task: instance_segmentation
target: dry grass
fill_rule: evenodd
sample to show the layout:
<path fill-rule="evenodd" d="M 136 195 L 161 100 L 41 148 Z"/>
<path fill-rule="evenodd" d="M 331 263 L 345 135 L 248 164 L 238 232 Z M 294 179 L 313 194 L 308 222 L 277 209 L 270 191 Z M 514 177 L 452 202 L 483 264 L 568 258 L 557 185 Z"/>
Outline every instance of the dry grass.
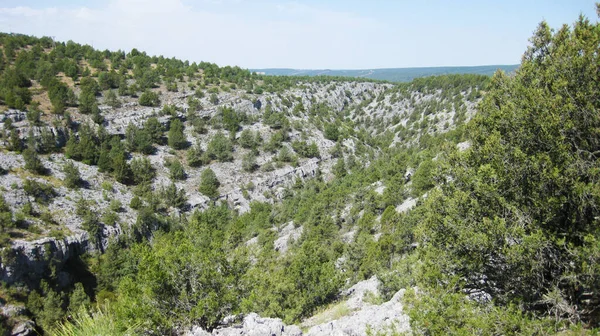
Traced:
<path fill-rule="evenodd" d="M 87 68 L 90 72 L 90 74 L 93 74 L 97 72 L 97 71 L 95 68 L 91 67 L 87 60 L 81 60 L 80 62 L 79 60 L 79 65 L 82 69 L 80 70 L 84 71 Z"/>
<path fill-rule="evenodd" d="M 74 88 L 75 87 L 75 83 L 73 79 L 70 77 L 66 76 L 63 72 L 59 72 L 56 77 L 70 88 Z"/>
<path fill-rule="evenodd" d="M 346 300 L 341 302 L 333 303 L 327 306 L 320 310 L 314 315 L 308 319 L 302 322 L 301 326 L 303 330 L 307 330 L 314 326 L 322 324 L 342 318 L 349 315 L 354 311 L 347 306 Z"/>
<path fill-rule="evenodd" d="M 51 114 L 52 108 L 52 104 L 49 98 L 48 93 L 37 81 L 32 81 L 32 85 L 31 89 L 32 95 L 32 102 L 36 101 L 36 102 L 40 103 L 39 109 L 45 114 Z"/>

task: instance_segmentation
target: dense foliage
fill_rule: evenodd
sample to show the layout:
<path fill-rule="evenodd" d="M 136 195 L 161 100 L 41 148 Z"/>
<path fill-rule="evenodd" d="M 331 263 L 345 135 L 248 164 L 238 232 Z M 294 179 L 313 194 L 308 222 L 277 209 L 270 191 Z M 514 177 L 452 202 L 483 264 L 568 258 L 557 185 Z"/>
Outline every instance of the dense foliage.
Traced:
<path fill-rule="evenodd" d="M 520 302 L 529 310 L 554 311 L 556 315 L 574 321 L 598 321 L 597 306 L 600 302 L 600 269 L 596 267 L 600 259 L 598 223 L 600 194 L 598 168 L 600 148 L 600 118 L 598 114 L 600 89 L 597 67 L 600 31 L 586 19 L 579 18 L 572 30 L 566 26 L 553 33 L 544 22 L 537 30 L 525 55 L 520 69 L 513 79 L 499 73 L 494 77 L 491 86 L 480 107 L 480 113 L 469 127 L 473 148 L 463 154 L 450 155 L 448 168 L 441 171 L 440 179 L 446 181 L 428 199 L 419 238 L 432 257 L 438 252 L 444 256 L 432 260 L 440 273 L 460 276 L 465 289 L 485 291 L 499 304 Z"/>
<path fill-rule="evenodd" d="M 600 26 L 580 17 L 573 27 L 564 26 L 555 33 L 543 22 L 532 38 L 519 70 L 512 77 L 500 72 L 492 78 L 476 75 L 448 75 L 424 78 L 397 85 L 386 84 L 379 94 L 340 92 L 339 99 L 363 99 L 360 103 L 337 110 L 323 102 L 309 104 L 284 92 L 290 88 L 312 90 L 311 83 L 323 83 L 330 92 L 346 78 L 258 76 L 242 69 L 149 56 L 135 49 L 128 53 L 97 50 L 71 42 L 55 44 L 48 38 L 1 34 L 0 101 L 9 108 L 27 109 L 27 122 L 43 129 L 24 135 L 7 118 L 1 136 L 8 150 L 20 153 L 25 168 L 9 171 L 24 177 L 11 188 L 23 188 L 28 202 L 14 212 L 0 194 L 0 242 L 4 247 L 20 234 L 35 237 L 34 221 L 55 225 L 52 233 L 63 238 L 47 206 L 67 188 L 74 189 L 76 212 L 98 253 L 83 256 L 61 269 L 51 260 L 44 279 L 2 289 L 1 300 L 23 303 L 42 330 L 61 335 L 92 334 L 172 334 L 196 324 L 211 331 L 227 315 L 254 312 L 295 324 L 340 299 L 340 290 L 375 275 L 383 281 L 380 290 L 386 300 L 402 287 L 408 289 L 403 302 L 415 334 L 543 334 L 594 329 L 600 322 L 600 234 L 599 227 L 600 84 L 599 65 Z M 220 179 L 236 179 L 212 168 L 239 164 L 244 172 L 261 174 L 278 168 L 296 166 L 301 162 L 326 160 L 327 174 L 318 169 L 313 176 L 288 175 L 295 180 L 262 193 L 266 202 L 251 201 L 248 212 L 240 213 L 228 205 Z M 108 134 L 102 117 L 108 107 L 114 109 L 139 94 L 138 103 L 153 114 L 142 123 L 131 122 L 120 134 Z M 221 104 L 220 93 L 234 90 L 251 96 L 259 115 L 245 114 L 223 103 L 210 118 L 199 114 L 204 103 Z M 89 164 L 106 177 L 101 187 L 106 207 L 86 198 L 89 175 L 79 170 Z M 368 115 L 365 110 L 384 101 L 404 101 L 413 113 L 405 116 Z M 105 228 L 117 225 L 126 207 L 134 214 L 132 224 L 106 246 Z M 162 85 L 169 92 L 191 89 L 187 109 L 161 101 Z M 192 210 L 182 183 L 194 180 L 193 190 L 209 198 L 203 211 Z M 156 152 L 169 152 L 163 163 L 168 178 L 157 178 Z M 56 153 L 67 157 L 56 177 L 48 173 Z M 304 122 L 332 147 L 321 151 Z M 276 109 L 274 102 L 254 99 L 265 91 L 286 108 Z M 298 233 L 283 246 L 279 234 L 285 230 Z M 129 189 L 133 197 L 122 203 L 112 196 Z M 467 110 L 478 103 L 477 115 L 466 125 Z M 47 94 L 50 106 L 34 103 L 40 93 Z M 252 182 L 237 189 L 245 197 L 255 187 Z M 438 121 L 438 114 L 451 114 L 452 125 Z M 65 286 L 63 279 L 67 271 L 76 281 Z M 2 252 L 2 262 L 13 260 L 9 252 Z M 265 127 L 247 127 L 260 120 Z M 187 141 L 201 134 L 203 141 Z"/>

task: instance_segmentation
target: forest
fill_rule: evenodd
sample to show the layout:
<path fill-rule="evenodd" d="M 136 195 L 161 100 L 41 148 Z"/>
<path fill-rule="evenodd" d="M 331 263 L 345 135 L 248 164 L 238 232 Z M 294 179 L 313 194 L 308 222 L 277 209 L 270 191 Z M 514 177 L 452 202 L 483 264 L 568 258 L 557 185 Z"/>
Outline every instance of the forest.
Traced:
<path fill-rule="evenodd" d="M 369 300 L 382 304 L 404 289 L 403 311 L 410 319 L 410 334 L 427 335 L 466 334 L 594 334 L 600 322 L 600 25 L 583 17 L 554 31 L 543 21 L 535 31 L 514 75 L 498 71 L 491 77 L 474 74 L 431 76 L 400 83 L 341 77 L 287 77 L 259 75 L 240 68 L 151 56 L 141 51 L 99 51 L 87 45 L 16 34 L 0 34 L 0 273 L 1 333 L 9 335 L 26 322 L 32 332 L 47 335 L 180 335 L 196 325 L 209 333 L 222 327 L 229 316 L 257 315 L 280 319 L 286 324 L 300 324 L 345 300 L 341 292 L 362 281 L 377 277 L 379 294 Z M 282 232 L 289 226 L 296 235 L 282 243 Z M 392 330 L 374 330 L 372 334 L 405 334 Z"/>

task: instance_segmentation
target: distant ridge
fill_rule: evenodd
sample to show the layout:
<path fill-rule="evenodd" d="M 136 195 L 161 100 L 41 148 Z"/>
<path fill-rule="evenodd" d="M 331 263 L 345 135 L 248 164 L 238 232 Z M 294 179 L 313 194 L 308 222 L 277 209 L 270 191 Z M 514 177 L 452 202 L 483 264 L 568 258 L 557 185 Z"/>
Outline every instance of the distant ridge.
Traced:
<path fill-rule="evenodd" d="M 361 69 L 363 70 L 339 70 L 319 69 L 315 70 L 303 69 L 275 68 L 257 69 L 250 69 L 250 71 L 267 75 L 282 76 L 317 76 L 321 75 L 365 78 L 381 80 L 385 80 L 393 82 L 409 82 L 415 78 L 438 75 L 451 74 L 474 74 L 491 75 L 499 69 L 509 73 L 514 72 L 518 67 L 518 65 L 488 65 L 484 66 L 470 66 L 448 67 L 431 67 L 409 68 Z"/>

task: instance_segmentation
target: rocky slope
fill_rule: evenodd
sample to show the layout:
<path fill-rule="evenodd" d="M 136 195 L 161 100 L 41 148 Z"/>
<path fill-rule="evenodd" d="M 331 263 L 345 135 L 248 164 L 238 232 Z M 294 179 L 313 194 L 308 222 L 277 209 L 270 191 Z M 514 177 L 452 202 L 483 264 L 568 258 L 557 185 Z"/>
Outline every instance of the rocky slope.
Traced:
<path fill-rule="evenodd" d="M 259 132 L 265 141 L 275 132 L 260 119 L 266 106 L 270 105 L 273 111 L 285 113 L 293 127 L 286 145 L 295 140 L 317 143 L 321 158 L 299 159 L 297 166 L 284 165 L 271 171 L 246 172 L 241 167 L 242 156 L 248 151 L 236 145 L 231 162 L 212 162 L 209 167 L 214 170 L 221 184 L 219 199 L 242 212 L 248 211 L 251 201 L 271 202 L 281 197 L 285 188 L 298 179 L 305 179 L 321 174 L 331 179 L 331 168 L 338 159 L 329 154 L 336 143 L 325 138 L 321 122 L 350 121 L 340 126 L 351 125 L 363 128 L 374 135 L 393 130 L 399 125 L 411 129 L 418 129 L 424 120 L 432 120 L 424 132 L 434 132 L 452 127 L 452 118 L 458 112 L 453 109 L 434 112 L 421 111 L 419 107 L 440 99 L 441 91 L 427 94 L 416 92 L 398 93 L 391 84 L 348 82 L 332 82 L 327 84 L 317 83 L 304 83 L 281 94 L 249 95 L 242 91 L 222 92 L 218 94 L 219 104 L 213 105 L 206 97 L 199 100 L 204 108 L 196 113 L 209 119 L 218 115 L 219 108 L 232 107 L 235 111 L 255 117 L 254 121 L 241 127 Z M 68 236 L 65 246 L 78 245 L 77 249 L 82 252 L 88 249 L 81 226 L 81 220 L 75 213 L 76 201 L 81 198 L 93 201 L 99 213 L 108 207 L 111 200 L 118 200 L 124 205 L 116 227 L 106 227 L 105 238 L 122 232 L 122 227 L 135 223 L 136 213 L 128 206 L 133 196 L 130 188 L 99 172 L 97 166 L 90 166 L 74 161 L 87 186 L 74 192 L 61 185 L 64 174 L 60 168 L 68 159 L 62 154 L 53 154 L 42 158 L 42 162 L 49 171 L 48 177 L 29 176 L 23 169 L 23 161 L 21 155 L 0 151 L 0 166 L 9 173 L 0 176 L 0 186 L 9 205 L 16 212 L 32 199 L 23 192 L 22 184 L 25 178 L 33 178 L 53 186 L 57 194 L 46 208 L 56 223 L 56 227 L 48 227 L 33 219 L 28 225 L 40 227 L 42 232 L 35 234 L 26 233 L 24 239 L 15 239 L 14 249 L 24 251 L 25 255 L 31 255 L 38 245 L 61 245 L 62 238 L 51 244 L 50 230 Z M 129 123 L 139 127 L 151 116 L 159 116 L 159 120 L 165 124 L 174 116 L 161 114 L 161 108 L 143 107 L 132 101 L 125 101 L 123 106 L 115 109 L 103 105 L 106 131 L 113 134 L 124 134 Z M 211 200 L 197 191 L 200 174 L 204 168 L 196 169 L 186 166 L 187 180 L 175 183 L 185 191 L 191 209 L 207 207 Z M 155 154 L 147 156 L 158 174 L 152 186 L 157 190 L 170 182 L 165 161 L 182 156 L 165 146 L 157 146 Z M 32 128 L 37 135 L 40 130 L 29 123 L 23 111 L 9 110 L 0 114 L 0 121 L 11 119 L 24 141 Z M 162 106 L 171 104 L 180 108 L 179 116 L 188 115 L 186 99 L 193 93 L 180 93 L 162 92 Z M 216 130 L 209 127 L 207 134 L 196 134 L 190 124 L 186 126 L 186 136 L 190 143 L 200 143 L 204 149 Z M 343 142 L 343 151 L 354 154 L 361 139 L 350 137 Z M 310 111 L 319 105 L 325 105 L 334 112 L 331 116 L 312 116 Z M 256 160 L 260 167 L 276 159 L 276 153 L 264 151 Z M 464 100 L 468 118 L 473 112 L 475 103 Z M 82 123 L 89 122 L 89 115 L 76 115 Z M 102 186 L 105 182 L 112 185 L 112 190 L 105 190 Z M 52 133 L 61 133 L 61 128 L 51 128 Z M 396 132 L 394 141 L 401 141 Z M 362 121 L 367 119 L 374 121 L 370 124 Z M 46 236 L 41 240 L 35 240 L 40 236 Z M 340 120 L 338 114 L 345 115 Z M 385 124 L 376 121 L 385 120 Z"/>
<path fill-rule="evenodd" d="M 223 323 L 230 325 L 216 330 L 211 333 L 195 327 L 185 333 L 186 336 L 207 336 L 211 335 L 230 336 L 238 335 L 257 336 L 269 335 L 282 336 L 354 336 L 365 335 L 369 332 L 375 335 L 380 333 L 384 334 L 392 332 L 403 333 L 410 333 L 409 317 L 403 312 L 402 299 L 405 290 L 398 291 L 389 301 L 379 304 L 373 301 L 379 300 L 380 294 L 378 288 L 381 282 L 375 277 L 370 279 L 359 282 L 341 294 L 341 300 L 320 313 L 304 321 L 300 326 L 292 325 L 286 325 L 279 319 L 261 317 L 254 313 L 243 316 L 228 317 Z M 236 319 L 241 321 L 235 322 Z"/>
<path fill-rule="evenodd" d="M 166 208 L 167 213 L 176 216 L 209 207 L 213 202 L 226 203 L 241 214 L 249 211 L 252 202 L 277 202 L 285 197 L 287 189 L 299 182 L 318 177 L 328 181 L 334 177 L 334 167 L 341 159 L 367 166 L 382 152 L 380 146 L 407 146 L 417 141 L 421 136 L 448 131 L 473 116 L 476 101 L 470 98 L 473 88 L 468 88 L 450 95 L 438 89 L 420 90 L 385 83 L 333 82 L 302 82 L 282 92 L 259 94 L 233 89 L 210 93 L 206 88 L 201 95 L 190 91 L 170 92 L 161 88 L 155 90 L 160 94 L 161 105 L 157 107 L 140 106 L 135 97 L 121 97 L 122 105 L 115 108 L 104 104 L 104 97 L 99 100 L 105 132 L 125 137 L 130 126 L 141 128 L 150 117 L 157 117 L 165 130 L 175 117 L 184 122 L 187 141 L 206 151 L 211 140 L 219 132 L 235 140 L 231 160 L 222 162 L 214 160 L 210 164 L 197 168 L 186 165 L 185 150 L 174 150 L 165 144 L 156 145 L 153 155 L 131 154 L 129 161 L 143 157 L 148 158 L 156 174 L 151 184 L 152 190 L 159 191 L 171 184 L 168 162 L 174 158 L 183 162 L 186 178 L 174 182 L 178 190 L 183 190 L 188 206 L 181 208 Z M 6 202 L 20 222 L 12 232 L 9 246 L 3 248 L 0 266 L 0 279 L 8 284 L 24 283 L 34 285 L 51 272 L 57 272 L 62 286 L 70 286 L 74 279 L 65 266 L 86 252 L 104 251 L 110 240 L 129 230 L 136 223 L 138 212 L 130 206 L 136 192 L 135 188 L 118 182 L 109 174 L 100 172 L 98 167 L 69 159 L 62 152 L 39 156 L 47 175 L 35 175 L 25 169 L 22 155 L 2 149 L 0 153 L 0 188 Z M 349 315 L 324 323 L 302 325 L 307 335 L 338 334 L 342 335 L 363 334 L 368 323 L 381 326 L 398 319 L 400 330 L 406 330 L 407 321 L 401 310 L 400 293 L 389 302 L 379 305 L 365 304 L 360 298 L 355 304 L 351 296 L 345 309 Z M 7 125 L 16 130 L 25 144 L 29 137 L 49 132 L 64 142 L 69 132 L 61 124 L 64 120 L 43 114 L 41 126 L 28 120 L 24 111 L 9 109 L 0 114 L 1 145 L 7 149 L 10 140 Z M 281 160 L 281 149 L 271 150 L 261 149 L 256 159 L 257 170 L 243 170 L 243 159 L 251 151 L 236 144 L 242 131 L 247 130 L 259 135 L 264 145 L 276 136 L 279 129 L 267 121 L 266 113 L 282 114 L 289 124 L 280 148 L 286 148 L 292 157 L 290 161 Z M 267 332 L 278 335 L 301 335 L 301 328 L 284 326 L 279 320 L 262 318 L 252 314 L 245 317 L 242 324 L 215 331 L 217 335 L 261 335 Z M 114 223 L 103 223 L 99 236 L 92 240 L 77 209 L 81 200 L 88 202 L 88 206 L 102 223 L 107 212 L 113 212 Z M 213 200 L 199 192 L 200 176 L 206 168 L 213 169 L 220 183 L 219 196 Z M 274 249 L 285 254 L 289 244 L 300 237 L 302 229 L 289 225 L 274 229 L 280 231 Z M 246 117 L 237 133 L 232 135 L 221 125 L 222 112 L 226 107 Z M 84 185 L 77 190 L 65 187 L 63 166 L 71 161 L 80 172 Z M 52 189 L 54 194 L 42 203 L 25 191 L 24 185 L 29 179 Z M 315 143 L 318 157 L 303 157 L 292 146 L 294 142 Z M 74 123 L 98 129 L 91 117 L 71 109 Z M 338 143 L 326 133 L 329 126 L 346 135 Z M 198 131 L 191 118 L 202 118 L 206 130 Z M 355 230 L 345 233 L 344 241 L 351 241 Z M 380 184 L 376 191 L 381 194 L 386 187 Z M 192 109 L 189 104 L 195 99 L 196 108 Z"/>

